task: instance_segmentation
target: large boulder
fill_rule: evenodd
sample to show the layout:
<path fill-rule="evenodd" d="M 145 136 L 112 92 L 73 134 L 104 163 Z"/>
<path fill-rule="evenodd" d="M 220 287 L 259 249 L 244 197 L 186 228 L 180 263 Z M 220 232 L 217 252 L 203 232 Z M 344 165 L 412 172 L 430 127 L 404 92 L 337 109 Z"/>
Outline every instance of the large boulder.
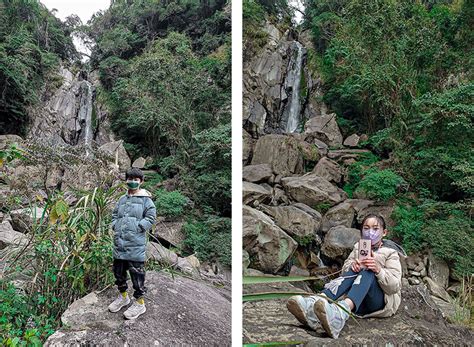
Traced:
<path fill-rule="evenodd" d="M 243 204 L 246 205 L 250 204 L 255 201 L 258 201 L 259 203 L 264 202 L 270 199 L 272 192 L 261 185 L 249 182 L 243 181 Z"/>
<path fill-rule="evenodd" d="M 282 184 L 288 195 L 296 201 L 303 203 L 313 208 L 320 204 L 329 204 L 332 206 L 337 204 L 347 198 L 347 194 L 342 190 L 325 179 L 317 175 L 309 173 L 299 177 L 286 177 L 282 179 Z"/>
<path fill-rule="evenodd" d="M 178 265 L 178 258 L 177 254 L 158 243 L 152 242 L 148 242 L 146 246 L 146 257 L 147 261 L 152 260 L 156 261 L 164 265 Z"/>
<path fill-rule="evenodd" d="M 114 300 L 118 292 L 114 286 L 101 293 L 93 292 L 73 302 L 61 316 L 62 324 L 68 326 L 60 329 L 47 339 L 45 346 L 68 346 L 80 343 L 81 345 L 134 346 L 145 346 L 154 345 L 165 346 L 188 345 L 207 345 L 211 341 L 218 345 L 231 345 L 231 312 L 230 291 L 219 289 L 208 284 L 179 276 L 173 276 L 164 272 L 147 271 L 146 276 L 147 293 L 145 299 L 147 311 L 138 319 L 132 320 L 125 320 L 122 314 L 123 310 L 118 313 L 110 313 L 107 308 L 108 304 Z M 132 295 L 131 288 L 128 295 Z"/>
<path fill-rule="evenodd" d="M 321 223 L 321 215 L 316 211 L 312 214 L 309 213 L 293 205 L 288 206 L 278 206 L 274 207 L 264 206 L 260 207 L 263 211 L 272 217 L 272 218 L 278 226 L 298 241 L 309 241 L 315 238 Z"/>
<path fill-rule="evenodd" d="M 360 139 L 360 137 L 356 134 L 352 134 L 344 140 L 343 144 L 344 146 L 353 147 L 357 147 L 359 143 Z"/>
<path fill-rule="evenodd" d="M 297 248 L 297 244 L 292 238 L 273 222 L 273 220 L 262 212 L 247 206 L 243 206 L 243 247 L 249 254 L 251 267 L 268 273 L 276 273 L 282 268 L 292 255 Z"/>
<path fill-rule="evenodd" d="M 307 134 L 312 133 L 318 135 L 322 135 L 318 139 L 328 144 L 330 147 L 337 147 L 341 146 L 343 142 L 343 138 L 337 123 L 336 120 L 336 114 L 334 113 L 332 114 L 322 115 L 311 118 L 307 121 L 304 127 Z"/>
<path fill-rule="evenodd" d="M 436 256 L 431 252 L 430 252 L 428 256 L 428 276 L 438 285 L 445 289 L 448 287 L 449 277 L 449 268 L 447 263 L 442 259 Z"/>
<path fill-rule="evenodd" d="M 253 152 L 253 141 L 251 136 L 247 131 L 243 130 L 243 134 L 242 151 L 243 151 L 242 155 L 243 165 L 245 166 L 251 159 Z"/>
<path fill-rule="evenodd" d="M 327 211 L 323 218 L 322 222 L 322 226 L 321 231 L 326 232 L 333 227 L 338 226 L 344 226 L 349 228 L 352 227 L 353 219 L 354 221 L 355 212 L 354 208 L 349 204 L 345 202 L 340 204 L 333 207 Z"/>
<path fill-rule="evenodd" d="M 255 147 L 252 160 L 252 165 L 261 164 L 268 164 L 272 169 L 275 174 L 280 174 L 283 176 L 288 176 L 294 174 L 299 174 L 303 173 L 303 157 L 301 152 L 298 147 L 298 141 L 294 138 L 290 136 L 280 135 L 275 135 L 271 134 L 259 138 Z"/>
<path fill-rule="evenodd" d="M 441 299 L 447 302 L 450 302 L 450 298 L 449 295 L 445 289 L 437 284 L 437 283 L 430 278 L 428 277 L 424 277 L 423 280 L 431 294 L 432 295 Z"/>
<path fill-rule="evenodd" d="M 248 165 L 243 167 L 243 169 L 242 176 L 244 181 L 246 181 L 256 183 L 266 181 L 273 175 L 273 172 L 271 168 L 268 164 L 259 164 L 257 165 Z"/>
<path fill-rule="evenodd" d="M 361 238 L 359 229 L 348 228 L 344 226 L 337 226 L 332 228 L 331 228 L 325 236 L 321 250 L 321 254 L 327 259 L 342 264 L 348 256 L 352 250 L 355 243 Z"/>
<path fill-rule="evenodd" d="M 165 241 L 174 247 L 180 247 L 185 239 L 186 237 L 185 232 L 184 234 L 183 228 L 184 222 L 178 221 L 177 222 L 165 221 L 160 220 L 160 221 L 156 223 L 154 231 L 155 238 Z"/>
<path fill-rule="evenodd" d="M 322 157 L 317 163 L 312 172 L 316 175 L 322 177 L 331 182 L 338 184 L 341 182 L 343 176 L 343 172 L 341 167 L 334 161 L 327 158 L 328 157 Z"/>
<path fill-rule="evenodd" d="M 29 238 L 24 234 L 13 229 L 9 221 L 5 221 L 0 224 L 0 249 L 3 249 L 11 245 L 16 246 L 23 246 L 28 242 Z"/>
<path fill-rule="evenodd" d="M 376 204 L 369 205 L 365 207 L 360 209 L 357 214 L 357 222 L 360 224 L 367 215 L 372 214 L 376 214 L 381 215 L 384 219 L 386 223 L 386 227 L 389 229 L 395 225 L 395 223 L 391 217 L 394 208 L 393 205 L 384 205 L 376 203 Z"/>
<path fill-rule="evenodd" d="M 104 152 L 111 156 L 115 159 L 119 166 L 120 170 L 126 170 L 131 167 L 131 162 L 129 157 L 123 145 L 123 140 L 119 140 L 104 144 L 98 148 L 99 150 Z"/>
<path fill-rule="evenodd" d="M 12 226 L 14 230 L 19 231 L 26 234 L 33 228 L 33 225 L 39 223 L 44 213 L 44 218 L 48 218 L 44 208 L 36 207 L 31 208 L 27 208 L 10 211 L 11 221 Z"/>
<path fill-rule="evenodd" d="M 0 135 L 0 150 L 2 150 L 6 148 L 15 143 L 19 145 L 23 142 L 23 140 L 20 136 L 13 134 L 7 134 L 5 135 Z"/>

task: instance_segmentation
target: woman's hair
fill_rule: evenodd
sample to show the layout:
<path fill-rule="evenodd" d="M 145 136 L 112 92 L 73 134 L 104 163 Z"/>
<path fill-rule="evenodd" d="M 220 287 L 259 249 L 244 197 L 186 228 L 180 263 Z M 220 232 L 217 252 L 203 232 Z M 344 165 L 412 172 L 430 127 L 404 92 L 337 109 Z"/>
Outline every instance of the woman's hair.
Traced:
<path fill-rule="evenodd" d="M 132 167 L 126 171 L 126 176 L 125 174 L 126 180 L 130 179 L 139 178 L 142 182 L 144 178 L 144 175 L 142 171 L 138 168 Z"/>
<path fill-rule="evenodd" d="M 384 219 L 381 215 L 375 214 L 370 214 L 366 216 L 365 216 L 363 220 L 362 219 L 361 228 L 362 230 L 364 223 L 365 225 L 366 220 L 370 218 L 375 218 L 382 227 L 384 231 L 386 228 L 386 224 Z"/>

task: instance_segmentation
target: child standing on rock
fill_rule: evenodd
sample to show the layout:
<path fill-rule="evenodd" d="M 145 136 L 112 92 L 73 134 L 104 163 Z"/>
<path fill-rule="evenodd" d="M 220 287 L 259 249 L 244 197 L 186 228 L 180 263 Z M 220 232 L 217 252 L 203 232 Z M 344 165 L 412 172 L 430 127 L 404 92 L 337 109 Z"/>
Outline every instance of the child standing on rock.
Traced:
<path fill-rule="evenodd" d="M 119 291 L 118 297 L 108 306 L 109 311 L 113 312 L 117 312 L 131 301 L 127 293 L 127 270 L 130 274 L 134 291 L 133 295 L 136 300 L 133 303 L 124 313 L 125 318 L 130 319 L 135 319 L 146 311 L 143 295 L 146 293 L 146 287 L 144 286 L 145 276 L 144 264 L 145 260 L 146 238 L 146 232 L 150 230 L 156 219 L 156 208 L 151 198 L 151 194 L 146 189 L 140 189 L 140 185 L 143 183 L 144 177 L 143 172 L 137 168 L 131 168 L 126 173 L 126 183 L 128 188 L 128 192 L 120 198 L 115 207 L 112 214 L 112 229 L 114 230 L 113 267 L 113 271 Z"/>
<path fill-rule="evenodd" d="M 371 255 L 362 260 L 358 260 L 359 248 L 359 242 L 355 244 L 351 253 L 344 263 L 342 269 L 342 276 L 326 284 L 320 296 L 292 296 L 287 303 L 287 308 L 301 323 L 315 330 L 316 326 L 320 323 L 326 332 L 333 338 L 338 338 L 349 316 L 350 311 L 363 318 L 374 317 L 388 317 L 395 314 L 401 302 L 401 284 L 402 272 L 399 253 L 405 255 L 403 249 L 390 240 L 382 240 L 387 233 L 384 219 L 378 215 L 369 215 L 363 219 L 361 232 L 364 239 L 370 239 L 372 246 Z M 326 299 L 337 300 L 344 296 L 337 305 Z"/>

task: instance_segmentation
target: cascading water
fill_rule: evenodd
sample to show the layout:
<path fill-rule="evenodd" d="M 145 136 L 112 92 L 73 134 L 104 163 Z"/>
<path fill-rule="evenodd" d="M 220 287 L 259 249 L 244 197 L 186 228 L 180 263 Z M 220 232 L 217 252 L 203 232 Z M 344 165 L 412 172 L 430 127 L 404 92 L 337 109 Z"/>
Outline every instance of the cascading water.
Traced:
<path fill-rule="evenodd" d="M 296 54 L 292 54 L 284 87 L 287 91 L 291 90 L 290 99 L 287 105 L 284 113 L 287 120 L 285 130 L 288 134 L 296 131 L 301 121 L 300 116 L 301 105 L 300 102 L 300 88 L 303 57 L 303 47 L 301 43 L 295 40 L 293 44 L 297 47 L 292 51 L 296 51 Z"/>
<path fill-rule="evenodd" d="M 90 146 L 91 144 L 93 132 L 92 129 L 92 120 L 93 100 L 93 96 L 92 85 L 88 80 L 83 80 L 81 86 L 81 97 L 79 106 L 78 119 L 81 125 L 82 130 L 84 134 L 83 138 L 85 146 Z"/>

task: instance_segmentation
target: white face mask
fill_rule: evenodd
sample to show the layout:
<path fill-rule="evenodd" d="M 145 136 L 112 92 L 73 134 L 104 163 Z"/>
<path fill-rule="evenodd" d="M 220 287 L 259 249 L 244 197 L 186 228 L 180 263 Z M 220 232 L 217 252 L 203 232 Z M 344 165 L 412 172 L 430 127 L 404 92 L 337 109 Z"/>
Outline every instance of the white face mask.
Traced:
<path fill-rule="evenodd" d="M 379 229 L 375 229 L 371 228 L 369 229 L 364 229 L 362 230 L 362 234 L 363 238 L 368 239 L 370 239 L 373 246 L 374 245 L 376 244 L 382 239 L 383 235 L 383 231 Z"/>

